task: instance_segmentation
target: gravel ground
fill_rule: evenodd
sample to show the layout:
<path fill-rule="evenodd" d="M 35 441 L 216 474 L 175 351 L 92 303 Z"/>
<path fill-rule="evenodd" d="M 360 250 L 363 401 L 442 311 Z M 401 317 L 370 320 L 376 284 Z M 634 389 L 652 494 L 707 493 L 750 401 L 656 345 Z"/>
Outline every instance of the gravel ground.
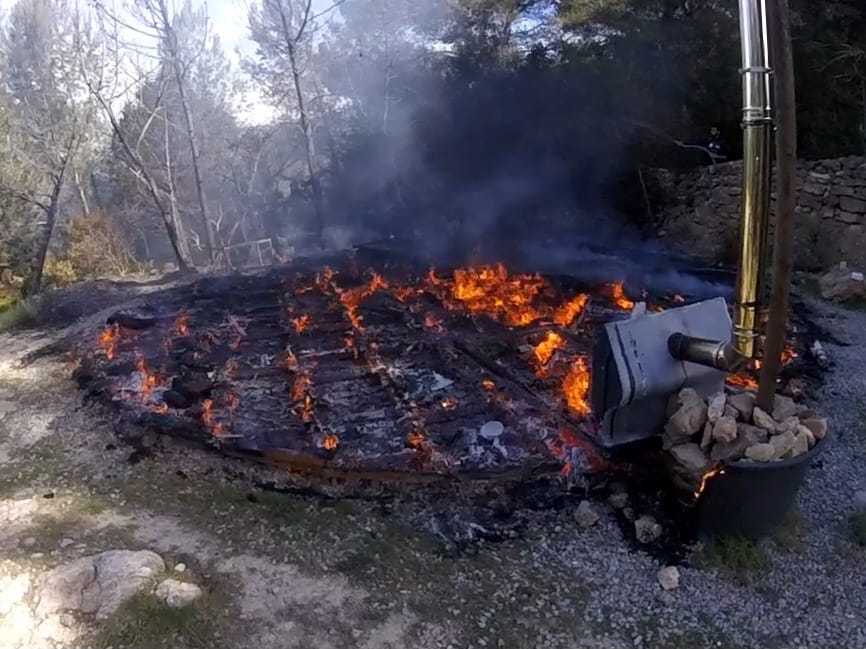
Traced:
<path fill-rule="evenodd" d="M 64 532 L 85 550 L 110 547 L 146 547 L 184 559 L 196 574 L 214 579 L 218 618 L 222 646 L 400 649 L 461 647 L 558 648 L 683 647 L 866 648 L 866 552 L 850 538 L 846 520 L 855 511 L 854 492 L 865 489 L 866 413 L 866 313 L 815 304 L 821 323 L 851 345 L 825 347 L 835 365 L 815 398 L 814 408 L 831 419 L 832 444 L 816 463 L 800 493 L 796 522 L 745 555 L 762 559 L 750 570 L 738 570 L 697 546 L 680 566 L 680 588 L 664 592 L 657 583 L 658 559 L 634 548 L 623 536 L 612 509 L 600 502 L 594 505 L 602 520 L 584 531 L 574 521 L 575 504 L 535 514 L 519 539 L 480 545 L 456 557 L 443 556 L 434 542 L 380 505 L 365 500 L 325 502 L 318 498 L 268 493 L 224 477 L 225 460 L 207 452 L 169 444 L 141 463 L 128 464 L 129 449 L 118 442 L 110 426 L 89 410 L 81 410 L 64 361 L 47 357 L 22 370 L 11 362 L 45 339 L 35 334 L 0 335 L 0 402 L 7 411 L 0 424 L 0 514 L 8 517 L 14 503 L 32 503 L 38 516 L 54 516 L 63 502 L 91 501 Z M 0 519 L 0 564 L 33 574 L 64 559 L 66 550 L 23 551 L 20 539 L 44 533 L 37 528 Z M 84 619 L 82 633 L 99 631 L 99 625 Z M 40 497 L 49 488 L 56 498 Z M 32 644 L 41 638 L 34 626 Z M 172 646 L 185 646 L 175 635 Z"/>

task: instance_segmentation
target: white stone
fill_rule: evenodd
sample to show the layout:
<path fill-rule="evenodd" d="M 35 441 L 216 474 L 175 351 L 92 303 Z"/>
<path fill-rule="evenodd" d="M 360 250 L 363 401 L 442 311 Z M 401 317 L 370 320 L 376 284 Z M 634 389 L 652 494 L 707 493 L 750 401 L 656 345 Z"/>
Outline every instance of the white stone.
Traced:
<path fill-rule="evenodd" d="M 762 443 L 748 447 L 745 452 L 745 457 L 756 461 L 765 462 L 772 461 L 776 456 L 775 448 L 769 443 Z"/>
<path fill-rule="evenodd" d="M 122 604 L 139 592 L 158 574 L 166 569 L 160 556 L 150 551 L 111 550 L 99 554 L 81 558 L 59 566 L 50 571 L 42 578 L 35 599 L 35 611 L 38 617 L 43 618 L 53 613 L 68 610 L 95 614 L 96 619 L 105 619 L 118 610 Z"/>
<path fill-rule="evenodd" d="M 772 432 L 776 430 L 777 422 L 768 414 L 756 405 L 753 410 L 752 417 L 754 425 Z"/>
<path fill-rule="evenodd" d="M 714 441 L 724 443 L 729 443 L 734 441 L 737 437 L 738 430 L 736 420 L 725 416 L 718 418 L 713 428 L 712 437 Z"/>
<path fill-rule="evenodd" d="M 183 563 L 179 563 L 175 565 L 174 570 L 175 571 L 181 573 L 185 572 L 187 566 Z"/>
<path fill-rule="evenodd" d="M 155 590 L 155 595 L 167 604 L 170 608 L 182 608 L 191 604 L 203 595 L 203 593 L 200 587 L 194 584 L 169 578 L 160 583 Z"/>
<path fill-rule="evenodd" d="M 504 425 L 498 421 L 489 421 L 482 425 L 479 432 L 481 437 L 487 440 L 492 440 L 500 436 L 504 430 Z"/>
<path fill-rule="evenodd" d="M 778 433 L 795 432 L 801 424 L 800 420 L 797 416 L 793 416 L 786 419 L 781 423 L 777 426 L 776 431 Z"/>
<path fill-rule="evenodd" d="M 789 451 L 783 456 L 787 459 L 798 457 L 808 452 L 809 446 L 808 436 L 803 434 L 795 434 L 793 443 Z"/>
<path fill-rule="evenodd" d="M 796 416 L 797 412 L 802 408 L 791 398 L 777 393 L 774 397 L 772 417 L 777 421 L 782 422 L 791 417 Z"/>
<path fill-rule="evenodd" d="M 806 437 L 808 444 L 809 448 L 811 448 L 815 445 L 817 441 L 814 435 L 810 429 L 801 425 L 795 430 L 795 434 L 799 436 L 801 435 Z"/>
<path fill-rule="evenodd" d="M 697 444 L 690 443 L 681 445 L 674 447 L 670 450 L 671 455 L 676 462 L 684 468 L 687 472 L 695 474 L 701 474 L 706 471 L 710 463 L 709 457 L 703 452 Z"/>
<path fill-rule="evenodd" d="M 591 504 L 588 500 L 584 500 L 579 505 L 575 513 L 575 520 L 582 528 L 586 529 L 591 527 L 598 523 L 600 516 L 593 508 Z"/>
<path fill-rule="evenodd" d="M 634 523 L 637 541 L 643 544 L 651 543 L 657 540 L 662 535 L 662 526 L 650 516 L 645 515 L 638 518 Z"/>
<path fill-rule="evenodd" d="M 668 566 L 660 569 L 657 574 L 657 579 L 663 590 L 667 591 L 677 589 L 679 586 L 679 580 L 680 576 L 678 568 L 674 566 Z"/>
<path fill-rule="evenodd" d="M 755 404 L 756 397 L 754 393 L 750 392 L 743 392 L 727 397 L 727 403 L 736 409 L 740 413 L 738 418 L 745 422 L 751 421 L 753 411 Z"/>
<path fill-rule="evenodd" d="M 775 449 L 775 455 L 774 459 L 778 459 L 783 457 L 791 451 L 794 446 L 796 439 L 796 435 L 792 432 L 787 432 L 771 437 L 769 444 Z"/>
<path fill-rule="evenodd" d="M 823 418 L 811 418 L 802 421 L 801 424 L 810 430 L 817 441 L 825 438 L 827 433 L 828 427 L 827 419 Z"/>
<path fill-rule="evenodd" d="M 726 396 L 723 391 L 713 395 L 709 398 L 708 403 L 707 417 L 711 423 L 715 423 L 719 418 L 723 416 L 726 404 Z"/>

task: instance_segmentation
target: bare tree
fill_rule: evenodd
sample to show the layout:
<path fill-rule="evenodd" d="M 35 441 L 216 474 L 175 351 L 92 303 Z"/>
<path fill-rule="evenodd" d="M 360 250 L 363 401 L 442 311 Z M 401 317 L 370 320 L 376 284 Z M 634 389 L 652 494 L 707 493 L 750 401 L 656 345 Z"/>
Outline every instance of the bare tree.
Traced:
<path fill-rule="evenodd" d="M 250 10 L 249 21 L 252 38 L 258 45 L 258 64 L 255 68 L 256 75 L 268 85 L 268 90 L 278 98 L 291 99 L 292 103 L 287 108 L 289 114 L 296 114 L 303 137 L 305 159 L 316 217 L 316 225 L 320 242 L 325 224 L 324 206 L 321 181 L 317 165 L 315 141 L 304 80 L 311 45 L 317 26 L 317 21 L 324 13 L 315 14 L 312 10 L 313 0 L 263 0 Z"/>
<path fill-rule="evenodd" d="M 182 51 L 174 24 L 175 17 L 170 15 L 167 0 L 138 0 L 138 5 L 150 27 L 154 29 L 158 35 L 163 56 L 167 58 L 167 63 L 170 67 L 173 75 L 183 114 L 186 135 L 192 158 L 192 164 L 202 227 L 205 234 L 205 248 L 212 265 L 215 261 L 215 252 L 216 244 L 213 231 L 215 226 L 211 219 L 202 176 L 200 147 L 195 127 L 195 120 L 188 96 L 187 83 L 187 76 L 191 66 L 206 42 L 207 34 L 202 34 L 200 46 L 193 51 Z"/>
<path fill-rule="evenodd" d="M 61 207 L 61 197 L 69 176 L 74 173 L 74 161 L 91 122 L 91 107 L 81 96 L 81 89 L 71 63 L 75 49 L 88 56 L 79 42 L 80 32 L 76 27 L 76 9 L 56 0 L 20 0 L 12 9 L 0 46 L 3 62 L 9 129 L 5 143 L 6 172 L 0 179 L 0 191 L 34 210 L 39 216 L 35 246 L 25 291 L 30 294 L 40 292 L 45 263 Z"/>
<path fill-rule="evenodd" d="M 100 65 L 91 67 L 79 56 L 80 73 L 89 92 L 101 108 L 109 124 L 114 137 L 122 152 L 122 162 L 135 179 L 144 189 L 163 224 L 179 268 L 185 270 L 192 268 L 193 264 L 188 242 L 176 203 L 172 182 L 160 184 L 151 166 L 142 157 L 141 146 L 162 111 L 164 119 L 164 97 L 165 79 L 163 66 L 157 63 L 152 70 L 147 70 L 122 57 L 121 50 L 132 51 L 120 36 L 119 22 L 104 5 L 98 5 L 102 38 L 100 42 Z M 141 103 L 147 113 L 134 133 L 122 126 L 114 105 L 129 99 L 129 88 L 140 87 L 148 80 L 153 81 L 157 90 L 151 104 Z M 169 178 L 172 169 L 167 169 Z"/>

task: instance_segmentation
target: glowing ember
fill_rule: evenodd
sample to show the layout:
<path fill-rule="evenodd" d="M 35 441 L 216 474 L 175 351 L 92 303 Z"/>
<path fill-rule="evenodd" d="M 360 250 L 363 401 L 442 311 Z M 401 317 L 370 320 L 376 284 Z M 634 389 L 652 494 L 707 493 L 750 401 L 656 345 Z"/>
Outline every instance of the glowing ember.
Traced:
<path fill-rule="evenodd" d="M 305 315 L 292 319 L 292 324 L 297 334 L 301 334 L 312 322 L 312 318 L 309 314 L 305 314 Z"/>
<path fill-rule="evenodd" d="M 436 333 L 442 333 L 444 330 L 441 320 L 435 315 L 431 313 L 427 313 L 425 316 L 425 320 L 424 324 L 425 328 Z"/>
<path fill-rule="evenodd" d="M 533 350 L 534 356 L 537 363 L 537 374 L 543 374 L 546 372 L 545 367 L 558 349 L 562 349 L 566 343 L 564 339 L 557 333 L 553 331 L 549 331 L 546 336 Z"/>
<path fill-rule="evenodd" d="M 291 396 L 293 403 L 299 403 L 303 401 L 307 395 L 311 382 L 309 375 L 305 373 L 300 373 L 295 379 L 291 391 Z"/>
<path fill-rule="evenodd" d="M 120 335 L 119 325 L 114 323 L 101 332 L 98 338 L 98 344 L 104 352 L 109 361 L 115 359 L 117 355 L 117 346 Z"/>
<path fill-rule="evenodd" d="M 581 294 L 567 302 L 555 312 L 553 319 L 556 324 L 566 327 L 572 324 L 577 317 L 584 311 L 589 301 L 589 296 L 585 294 Z"/>
<path fill-rule="evenodd" d="M 590 383 L 590 373 L 585 360 L 579 356 L 571 365 L 568 372 L 563 381 L 563 390 L 566 402 L 571 410 L 582 415 L 589 414 L 591 409 L 587 401 Z"/>
<path fill-rule="evenodd" d="M 447 398 L 442 400 L 440 405 L 443 409 L 448 411 L 456 409 L 458 407 L 458 403 L 456 399 L 451 398 Z"/>
<path fill-rule="evenodd" d="M 322 441 L 322 446 L 325 450 L 330 451 L 335 451 L 338 447 L 340 442 L 337 436 L 331 433 L 325 435 Z"/>
<path fill-rule="evenodd" d="M 287 369 L 291 372 L 295 372 L 299 369 L 299 365 L 297 357 L 294 354 L 291 349 L 287 349 L 285 360 L 285 365 Z"/>
<path fill-rule="evenodd" d="M 214 404 L 212 399 L 204 399 L 201 404 L 202 406 L 202 412 L 201 417 L 202 421 L 213 437 L 218 438 L 223 437 L 225 433 L 225 427 L 222 423 L 214 422 L 213 409 Z"/>
<path fill-rule="evenodd" d="M 164 403 L 160 403 L 152 409 L 157 414 L 167 414 L 169 410 L 168 405 Z"/>
<path fill-rule="evenodd" d="M 610 296 L 616 306 L 621 309 L 626 310 L 632 310 L 636 304 L 625 295 L 623 282 L 619 282 L 608 286 L 610 292 Z"/>
<path fill-rule="evenodd" d="M 421 447 L 424 443 L 426 438 L 423 433 L 416 429 L 411 431 L 407 436 L 407 443 L 410 447 L 415 448 Z"/>
<path fill-rule="evenodd" d="M 175 333 L 180 336 L 186 336 L 190 333 L 189 324 L 189 318 L 187 314 L 182 313 L 177 316 L 174 322 L 173 328 Z"/>
<path fill-rule="evenodd" d="M 143 357 L 137 355 L 136 362 L 136 370 L 140 373 L 142 378 L 141 391 L 141 398 L 143 402 L 148 401 L 153 389 L 157 387 L 159 383 L 158 378 L 150 372 Z"/>
<path fill-rule="evenodd" d="M 694 494 L 695 499 L 700 497 L 705 490 L 708 483 L 711 479 L 719 475 L 723 475 L 725 471 L 724 467 L 718 466 L 705 473 L 702 477 L 699 485 Z"/>
<path fill-rule="evenodd" d="M 489 379 L 486 379 L 482 381 L 482 385 L 484 389 L 490 391 L 494 390 L 496 386 L 495 385 L 494 381 L 493 381 Z"/>
<path fill-rule="evenodd" d="M 730 386 L 752 390 L 756 390 L 758 387 L 758 380 L 749 375 L 740 373 L 742 374 L 729 375 L 726 379 L 726 384 Z"/>

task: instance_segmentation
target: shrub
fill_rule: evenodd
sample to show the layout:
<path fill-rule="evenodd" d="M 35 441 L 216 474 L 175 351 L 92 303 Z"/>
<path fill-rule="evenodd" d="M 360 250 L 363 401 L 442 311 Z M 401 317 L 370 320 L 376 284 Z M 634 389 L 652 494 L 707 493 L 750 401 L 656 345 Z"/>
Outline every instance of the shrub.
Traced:
<path fill-rule="evenodd" d="M 68 239 L 65 253 L 60 257 L 71 263 L 76 279 L 82 279 L 113 275 L 123 275 L 141 270 L 128 244 L 113 225 L 109 216 L 104 212 L 99 211 L 76 217 L 70 223 L 68 229 Z"/>
<path fill-rule="evenodd" d="M 80 277 L 74 265 L 70 259 L 62 257 L 49 256 L 46 260 L 43 272 L 43 283 L 46 288 L 56 288 L 66 286 L 80 280 Z"/>

